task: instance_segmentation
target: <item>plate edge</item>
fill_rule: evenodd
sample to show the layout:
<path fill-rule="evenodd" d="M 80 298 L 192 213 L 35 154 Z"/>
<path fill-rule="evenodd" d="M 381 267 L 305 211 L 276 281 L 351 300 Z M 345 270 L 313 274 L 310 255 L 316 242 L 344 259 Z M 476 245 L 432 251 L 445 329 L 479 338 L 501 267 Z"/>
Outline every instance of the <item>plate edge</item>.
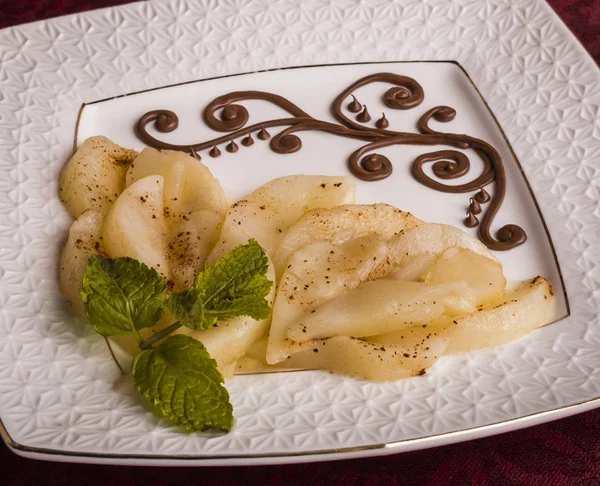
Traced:
<path fill-rule="evenodd" d="M 578 413 L 579 407 L 592 409 L 600 406 L 600 395 L 580 402 L 488 424 L 433 435 L 378 444 L 361 445 L 353 447 L 284 453 L 243 454 L 230 456 L 198 455 L 122 454 L 78 452 L 56 449 L 48 449 L 20 444 L 11 437 L 0 416 L 0 435 L 9 448 L 14 452 L 25 457 L 30 457 L 39 455 L 51 457 L 78 458 L 88 458 L 90 463 L 95 463 L 94 458 L 109 463 L 113 460 L 126 461 L 122 464 L 134 464 L 128 461 L 199 461 L 206 465 L 214 462 L 223 465 L 230 465 L 232 461 L 248 461 L 253 464 L 276 464 L 272 459 L 285 459 L 296 458 L 292 462 L 310 462 L 320 460 L 335 460 L 334 455 L 341 454 L 349 458 L 361 453 L 376 451 L 396 450 L 392 453 L 439 446 L 477 438 L 480 432 L 486 432 L 492 428 L 492 433 L 479 436 L 494 435 L 511 430 L 515 430 L 522 421 L 542 423 Z M 554 244 L 545 219 L 523 167 L 509 140 L 505 131 L 487 101 L 466 69 L 456 60 L 409 60 L 404 61 L 374 61 L 316 64 L 268 69 L 203 78 L 133 92 L 82 103 L 77 114 L 72 150 L 76 151 L 80 120 L 84 110 L 87 106 L 116 99 L 164 89 L 214 80 L 282 70 L 360 65 L 429 63 L 434 64 L 454 64 L 461 70 L 480 98 L 504 139 L 532 198 L 547 237 L 563 289 L 567 314 L 557 319 L 553 323 L 565 319 L 571 315 L 570 305 L 563 275 Z M 418 447 L 419 443 L 426 443 L 425 447 Z"/>

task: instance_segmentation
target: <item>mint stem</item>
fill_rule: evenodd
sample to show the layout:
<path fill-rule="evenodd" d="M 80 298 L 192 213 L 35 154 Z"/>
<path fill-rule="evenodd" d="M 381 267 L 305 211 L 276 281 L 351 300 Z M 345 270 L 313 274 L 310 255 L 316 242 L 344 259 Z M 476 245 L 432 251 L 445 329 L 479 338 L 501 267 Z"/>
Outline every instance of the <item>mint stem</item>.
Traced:
<path fill-rule="evenodd" d="M 141 347 L 144 342 L 139 332 L 132 323 L 131 327 L 132 331 L 134 337 L 138 343 L 139 346 Z"/>
<path fill-rule="evenodd" d="M 150 348 L 153 344 L 162 339 L 181 327 L 183 325 L 178 321 L 158 332 L 146 340 L 140 343 L 140 347 L 142 351 Z"/>
<path fill-rule="evenodd" d="M 125 375 L 125 372 L 123 368 L 120 364 L 115 355 L 109 340 L 107 337 L 104 337 L 106 343 L 112 358 L 122 375 Z"/>

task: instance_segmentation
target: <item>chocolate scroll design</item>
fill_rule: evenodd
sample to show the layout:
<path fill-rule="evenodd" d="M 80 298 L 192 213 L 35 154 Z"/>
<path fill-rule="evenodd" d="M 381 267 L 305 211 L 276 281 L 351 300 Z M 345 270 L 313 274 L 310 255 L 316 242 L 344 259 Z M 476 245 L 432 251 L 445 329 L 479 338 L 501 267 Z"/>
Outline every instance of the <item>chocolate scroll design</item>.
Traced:
<path fill-rule="evenodd" d="M 448 106 L 437 106 L 424 113 L 418 121 L 416 134 L 391 130 L 385 113 L 373 122 L 366 106 L 360 103 L 355 94 L 356 90 L 372 83 L 384 83 L 391 86 L 382 93 L 383 102 L 389 109 L 404 110 L 417 108 L 424 100 L 423 87 L 412 78 L 391 73 L 377 73 L 359 79 L 336 97 L 331 106 L 332 113 L 338 123 L 316 119 L 287 99 L 276 94 L 259 91 L 237 91 L 218 97 L 208 104 L 203 113 L 204 122 L 212 129 L 224 134 L 213 139 L 189 145 L 176 145 L 159 140 L 148 132 L 147 128 L 152 122 L 159 133 L 171 132 L 178 128 L 179 120 L 176 114 L 169 110 L 152 110 L 141 116 L 136 125 L 136 135 L 145 143 L 154 148 L 186 151 L 199 159 L 199 152 L 207 151 L 210 157 L 220 157 L 219 144 L 232 154 L 240 149 L 235 139 L 241 139 L 241 146 L 248 147 L 254 144 L 253 133 L 258 140 L 270 140 L 270 149 L 279 154 L 295 153 L 302 148 L 301 131 L 316 130 L 339 136 L 361 140 L 366 143 L 350 155 L 348 161 L 349 170 L 357 177 L 366 181 L 377 181 L 389 177 L 393 171 L 393 165 L 389 158 L 377 151 L 383 148 L 398 145 L 419 145 L 446 148 L 422 154 L 412 162 L 411 173 L 418 182 L 434 190 L 447 193 L 471 193 L 464 225 L 471 227 L 479 226 L 478 233 L 480 240 L 490 249 L 500 251 L 508 250 L 524 243 L 528 235 L 519 225 L 509 224 L 502 227 L 493 236 L 491 227 L 506 195 L 506 175 L 502 160 L 496 149 L 483 140 L 464 134 L 438 132 L 430 127 L 429 122 L 433 119 L 442 123 L 449 123 L 456 117 L 456 111 Z M 248 125 L 249 115 L 247 108 L 239 103 L 250 100 L 259 100 L 274 104 L 286 112 L 289 116 Z M 459 150 L 471 150 L 483 161 L 483 170 L 466 183 L 450 184 L 446 181 L 471 174 L 471 163 L 469 157 Z M 429 163 L 434 177 L 428 175 L 424 169 Z M 492 198 L 484 188 L 493 184 Z M 284 128 L 272 137 L 268 130 Z"/>

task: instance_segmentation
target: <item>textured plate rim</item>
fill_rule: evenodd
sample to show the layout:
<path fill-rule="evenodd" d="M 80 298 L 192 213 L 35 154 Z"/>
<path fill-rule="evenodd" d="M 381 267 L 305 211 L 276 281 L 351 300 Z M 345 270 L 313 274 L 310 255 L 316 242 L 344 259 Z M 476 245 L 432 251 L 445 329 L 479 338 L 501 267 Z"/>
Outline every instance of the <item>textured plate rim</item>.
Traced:
<path fill-rule="evenodd" d="M 0 419 L 0 434 L 8 446 L 17 454 L 27 458 L 64 462 L 77 462 L 93 464 L 104 463 L 108 464 L 153 466 L 178 465 L 195 466 L 268 465 L 350 459 L 355 458 L 368 457 L 374 450 L 384 455 L 421 450 L 487 437 L 545 423 L 557 419 L 564 418 L 600 407 L 600 396 L 565 406 L 535 413 L 508 420 L 446 433 L 385 443 L 316 451 L 303 451 L 288 453 L 239 454 L 226 456 L 199 455 L 119 454 L 74 452 L 25 446 L 12 441 Z"/>

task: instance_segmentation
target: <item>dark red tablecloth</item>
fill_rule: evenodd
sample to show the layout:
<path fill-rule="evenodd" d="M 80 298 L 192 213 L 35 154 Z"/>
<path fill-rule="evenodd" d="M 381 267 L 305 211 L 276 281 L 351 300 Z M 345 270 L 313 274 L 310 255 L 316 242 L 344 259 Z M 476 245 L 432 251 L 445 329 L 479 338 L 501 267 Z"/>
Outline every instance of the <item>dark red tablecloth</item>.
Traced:
<path fill-rule="evenodd" d="M 379 458 L 288 466 L 219 468 L 146 468 L 76 465 L 25 460 L 13 454 L 0 441 L 0 485 L 93 485 L 171 484 L 179 486 L 190 484 L 230 485 L 238 484 L 367 485 L 463 485 L 531 485 L 548 486 L 561 485 L 600 486 L 600 410 L 519 431 L 494 437 L 446 447 Z M 0 28 L 74 12 L 127 3 L 127 0 L 0 0 Z M 600 62 L 600 0 L 550 0 L 551 5 L 598 62 Z"/>

